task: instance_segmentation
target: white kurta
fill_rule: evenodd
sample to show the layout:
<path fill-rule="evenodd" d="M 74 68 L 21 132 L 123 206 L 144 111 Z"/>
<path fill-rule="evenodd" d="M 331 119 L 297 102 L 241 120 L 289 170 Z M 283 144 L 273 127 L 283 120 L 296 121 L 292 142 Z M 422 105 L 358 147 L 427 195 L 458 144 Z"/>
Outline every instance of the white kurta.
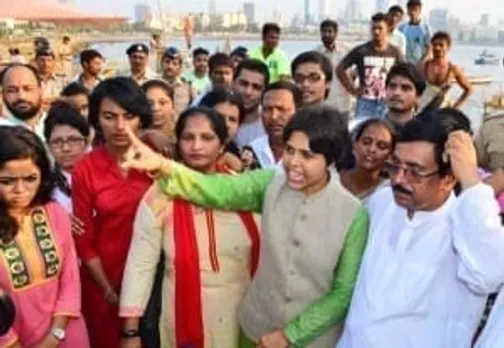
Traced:
<path fill-rule="evenodd" d="M 336 347 L 341 348 L 469 348 L 474 334 L 485 306 L 487 295 L 497 289 L 504 279 L 504 229 L 500 224 L 499 208 L 494 198 L 494 191 L 487 185 L 479 184 L 463 192 L 457 199 L 452 195 L 442 207 L 432 212 L 417 212 L 411 220 L 407 217 L 406 210 L 395 204 L 391 188 L 383 188 L 370 197 L 368 204 L 371 223 L 368 242 L 342 338 Z"/>

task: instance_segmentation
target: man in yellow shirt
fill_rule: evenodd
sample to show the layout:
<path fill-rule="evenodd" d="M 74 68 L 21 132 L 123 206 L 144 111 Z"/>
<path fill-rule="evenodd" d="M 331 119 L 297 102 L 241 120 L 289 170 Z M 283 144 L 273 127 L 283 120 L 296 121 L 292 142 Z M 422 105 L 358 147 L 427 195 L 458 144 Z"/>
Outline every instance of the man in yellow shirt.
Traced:
<path fill-rule="evenodd" d="M 257 59 L 265 63 L 269 70 L 270 76 L 270 83 L 274 83 L 282 79 L 290 79 L 290 62 L 285 52 L 278 47 L 281 32 L 281 28 L 275 23 L 265 23 L 262 29 L 262 37 L 263 43 L 261 46 L 254 48 L 249 54 L 249 58 Z"/>

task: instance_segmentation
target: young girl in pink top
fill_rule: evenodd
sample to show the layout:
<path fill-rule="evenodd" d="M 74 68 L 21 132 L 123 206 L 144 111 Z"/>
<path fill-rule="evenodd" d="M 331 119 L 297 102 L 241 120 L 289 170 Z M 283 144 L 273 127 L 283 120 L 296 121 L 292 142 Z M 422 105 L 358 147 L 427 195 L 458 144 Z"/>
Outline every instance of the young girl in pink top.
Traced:
<path fill-rule="evenodd" d="M 0 337 L 0 347 L 47 348 L 89 348 L 87 332 L 84 321 L 80 315 L 80 284 L 76 253 L 74 247 L 69 216 L 63 208 L 50 200 L 53 188 L 49 161 L 46 154 L 44 146 L 35 134 L 23 127 L 0 127 L 0 199 L 0 286 L 12 299 L 17 312 L 13 327 Z"/>

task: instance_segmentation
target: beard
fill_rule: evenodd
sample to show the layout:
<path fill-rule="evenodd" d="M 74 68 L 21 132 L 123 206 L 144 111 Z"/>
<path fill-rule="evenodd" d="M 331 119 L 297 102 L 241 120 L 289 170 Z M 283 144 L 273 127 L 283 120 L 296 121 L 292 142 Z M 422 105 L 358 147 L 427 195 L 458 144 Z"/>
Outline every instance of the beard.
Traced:
<path fill-rule="evenodd" d="M 30 119 L 36 116 L 40 112 L 42 104 L 42 100 L 40 98 L 36 104 L 24 100 L 18 101 L 12 104 L 9 103 L 4 100 L 5 105 L 11 114 L 18 119 L 25 121 Z"/>

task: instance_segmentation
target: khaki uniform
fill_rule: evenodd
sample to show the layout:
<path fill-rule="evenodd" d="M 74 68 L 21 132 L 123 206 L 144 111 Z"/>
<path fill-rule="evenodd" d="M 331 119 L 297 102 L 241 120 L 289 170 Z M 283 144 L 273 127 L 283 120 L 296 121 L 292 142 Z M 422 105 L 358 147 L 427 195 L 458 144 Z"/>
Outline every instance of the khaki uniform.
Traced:
<path fill-rule="evenodd" d="M 494 171 L 500 168 L 504 168 L 504 113 L 486 116 L 484 119 L 478 135 L 476 138 L 476 146 L 478 157 L 478 162 L 480 166 L 491 171 Z"/>
<path fill-rule="evenodd" d="M 43 108 L 46 112 L 49 108 L 51 103 L 56 99 L 60 97 L 61 92 L 66 85 L 67 82 L 64 75 L 58 74 L 54 74 L 47 79 L 41 81 L 43 104 Z"/>
<path fill-rule="evenodd" d="M 174 97 L 175 123 L 180 114 L 190 106 L 197 95 L 197 90 L 193 87 L 191 82 L 187 81 L 181 77 L 179 77 L 173 82 L 167 82 L 173 89 L 174 93 Z"/>

